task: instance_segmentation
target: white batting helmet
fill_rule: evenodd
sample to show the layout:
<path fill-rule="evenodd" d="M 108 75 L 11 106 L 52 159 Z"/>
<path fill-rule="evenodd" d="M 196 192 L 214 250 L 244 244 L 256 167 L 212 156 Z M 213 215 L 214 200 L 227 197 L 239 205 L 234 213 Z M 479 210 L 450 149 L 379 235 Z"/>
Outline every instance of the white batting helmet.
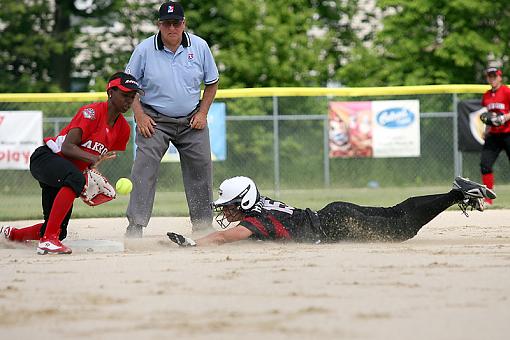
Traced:
<path fill-rule="evenodd" d="M 232 178 L 227 179 L 222 182 L 219 188 L 219 198 L 213 202 L 213 207 L 220 207 L 230 205 L 238 206 L 241 210 L 248 211 L 258 202 L 260 195 L 255 183 L 252 179 L 244 176 L 237 176 Z"/>

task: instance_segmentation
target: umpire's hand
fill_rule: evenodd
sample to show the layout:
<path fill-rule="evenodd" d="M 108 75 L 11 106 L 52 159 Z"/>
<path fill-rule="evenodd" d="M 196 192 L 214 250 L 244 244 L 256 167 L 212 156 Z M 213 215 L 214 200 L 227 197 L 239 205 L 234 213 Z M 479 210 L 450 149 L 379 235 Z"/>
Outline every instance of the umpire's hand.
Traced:
<path fill-rule="evenodd" d="M 143 136 L 147 138 L 151 137 L 154 133 L 155 131 L 154 126 L 155 128 L 156 124 L 152 118 L 148 115 L 142 112 L 143 113 L 139 113 L 135 114 L 135 121 L 136 119 L 137 128 L 140 133 Z"/>
<path fill-rule="evenodd" d="M 200 129 L 198 130 L 204 129 L 207 125 L 207 113 L 205 113 L 199 110 L 195 115 L 193 115 L 190 121 L 190 124 L 191 128 L 196 129 Z"/>

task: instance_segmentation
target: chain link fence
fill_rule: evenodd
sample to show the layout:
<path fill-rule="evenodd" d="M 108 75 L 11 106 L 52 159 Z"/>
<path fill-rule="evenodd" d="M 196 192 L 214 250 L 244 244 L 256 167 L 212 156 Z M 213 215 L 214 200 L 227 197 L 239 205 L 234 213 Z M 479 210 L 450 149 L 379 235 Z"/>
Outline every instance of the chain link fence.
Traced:
<path fill-rule="evenodd" d="M 455 110 L 457 94 L 427 94 L 419 95 L 345 97 L 341 96 L 309 96 L 217 98 L 217 100 L 226 103 L 227 157 L 225 161 L 215 161 L 213 166 L 215 188 L 225 178 L 237 175 L 251 176 L 266 193 L 272 193 L 277 196 L 280 190 L 365 187 L 375 183 L 380 187 L 399 186 L 417 186 L 450 185 L 452 179 L 457 172 L 479 181 L 479 153 L 459 155 L 457 151 Z M 328 101 L 388 100 L 393 99 L 418 99 L 420 103 L 420 125 L 421 157 L 391 158 L 328 158 Z M 43 111 L 43 136 L 54 136 L 68 123 L 79 107 L 89 102 L 5 102 L 0 102 L 0 111 L 31 110 Z M 0 170 L 0 201 L 14 195 L 39 196 L 40 188 L 27 170 Z M 126 151 L 120 154 L 116 160 L 104 162 L 101 166 L 101 170 L 114 184 L 119 177 L 129 177 L 134 156 L 133 137 Z M 183 192 L 183 186 L 179 163 L 175 162 L 161 163 L 158 185 L 158 191 Z M 498 171 L 499 161 L 496 166 L 499 183 L 508 183 L 510 179 L 503 171 Z M 134 130 L 131 113 L 127 113 L 127 118 Z M 470 94 L 465 98 L 477 98 L 480 94 Z"/>

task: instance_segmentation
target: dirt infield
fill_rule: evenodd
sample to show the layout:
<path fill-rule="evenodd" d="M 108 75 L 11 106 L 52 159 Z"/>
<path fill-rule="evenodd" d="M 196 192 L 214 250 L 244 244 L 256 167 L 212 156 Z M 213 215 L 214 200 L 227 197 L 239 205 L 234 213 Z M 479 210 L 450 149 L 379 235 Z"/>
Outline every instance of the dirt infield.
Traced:
<path fill-rule="evenodd" d="M 490 210 L 483 213 L 473 212 L 467 219 L 458 211 L 445 212 L 422 229 L 416 238 L 403 243 L 347 243 L 312 245 L 245 242 L 217 247 L 183 249 L 173 245 L 164 236 L 168 230 L 189 234 L 189 224 L 185 218 L 153 218 L 143 240 L 124 240 L 125 219 L 87 219 L 71 221 L 69 239 L 102 239 L 124 241 L 125 251 L 120 253 L 77 252 L 67 256 L 36 256 L 34 244 L 22 246 L 0 241 L 0 339 L 60 338 L 119 339 L 167 339 L 179 337 L 186 339 L 439 339 L 509 339 L 510 329 L 510 210 Z M 11 223 L 22 227 L 23 222 Z"/>

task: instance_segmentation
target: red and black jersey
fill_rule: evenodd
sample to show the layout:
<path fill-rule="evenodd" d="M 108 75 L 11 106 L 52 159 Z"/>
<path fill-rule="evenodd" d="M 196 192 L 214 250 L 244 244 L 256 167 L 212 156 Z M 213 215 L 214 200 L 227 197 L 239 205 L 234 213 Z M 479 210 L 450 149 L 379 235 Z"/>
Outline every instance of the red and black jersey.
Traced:
<path fill-rule="evenodd" d="M 313 211 L 298 209 L 287 205 L 281 202 L 265 197 L 261 197 L 256 209 L 249 214 L 238 224 L 247 228 L 253 233 L 251 237 L 260 240 L 290 240 L 298 242 L 314 242 L 318 240 L 317 232 L 309 215 Z"/>
<path fill-rule="evenodd" d="M 489 90 L 485 92 L 482 98 L 482 106 L 486 106 L 489 111 L 498 113 L 505 114 L 509 113 L 510 107 L 510 89 L 506 85 L 502 85 L 495 91 Z M 508 122 L 501 126 L 492 126 L 490 129 L 490 133 L 510 133 L 510 122 Z"/>
<path fill-rule="evenodd" d="M 110 151 L 124 151 L 129 140 L 131 128 L 121 113 L 112 127 L 108 125 L 108 102 L 99 102 L 86 105 L 80 108 L 69 124 L 61 130 L 58 136 L 45 138 L 44 143 L 55 153 L 65 158 L 61 151 L 63 143 L 69 131 L 74 128 L 80 128 L 82 131 L 81 149 L 92 154 L 99 155 L 103 155 Z M 90 165 L 87 162 L 76 159 L 68 159 L 73 163 L 82 171 Z"/>

